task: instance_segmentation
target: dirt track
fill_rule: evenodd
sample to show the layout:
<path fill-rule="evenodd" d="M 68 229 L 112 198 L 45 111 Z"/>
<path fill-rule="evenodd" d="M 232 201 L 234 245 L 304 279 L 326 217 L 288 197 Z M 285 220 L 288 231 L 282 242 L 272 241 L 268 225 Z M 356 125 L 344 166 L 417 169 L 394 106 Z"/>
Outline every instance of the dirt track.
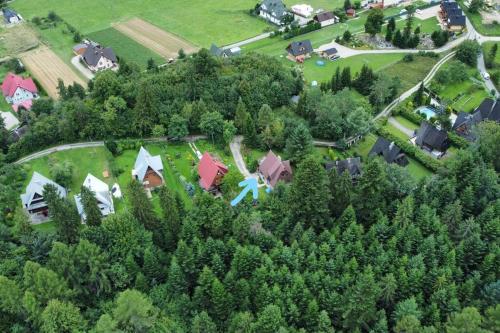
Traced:
<path fill-rule="evenodd" d="M 193 45 L 185 40 L 177 36 L 167 32 L 147 22 L 137 18 L 134 18 L 126 22 L 115 25 L 114 28 L 146 47 L 166 58 L 175 58 L 178 54 L 178 50 L 183 49 L 187 54 L 197 52 L 197 48 Z"/>
<path fill-rule="evenodd" d="M 42 86 L 50 97 L 57 99 L 58 97 L 58 93 L 57 89 L 58 79 L 61 78 L 66 85 L 72 84 L 76 82 L 86 87 L 86 83 L 65 63 L 51 50 L 44 46 L 20 55 L 21 60 L 32 74 Z"/>

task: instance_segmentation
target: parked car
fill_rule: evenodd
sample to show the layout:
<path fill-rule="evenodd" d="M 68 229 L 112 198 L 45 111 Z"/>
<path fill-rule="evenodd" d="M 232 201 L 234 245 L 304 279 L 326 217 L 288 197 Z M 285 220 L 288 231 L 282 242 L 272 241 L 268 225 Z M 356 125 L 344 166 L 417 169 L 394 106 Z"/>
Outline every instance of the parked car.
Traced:
<path fill-rule="evenodd" d="M 490 79 L 490 75 L 486 72 L 482 72 L 482 75 L 485 80 L 489 80 Z"/>
<path fill-rule="evenodd" d="M 339 55 L 335 55 L 330 58 L 332 62 L 333 61 L 334 61 L 340 58 L 340 56 Z"/>

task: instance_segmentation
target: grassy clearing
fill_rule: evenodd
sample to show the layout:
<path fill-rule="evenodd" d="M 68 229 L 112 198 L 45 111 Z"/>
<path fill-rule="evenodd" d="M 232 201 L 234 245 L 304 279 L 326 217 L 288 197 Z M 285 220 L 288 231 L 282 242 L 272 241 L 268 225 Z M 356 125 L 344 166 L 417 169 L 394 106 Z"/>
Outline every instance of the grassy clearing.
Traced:
<path fill-rule="evenodd" d="M 56 227 L 54 222 L 52 221 L 46 221 L 46 222 L 39 224 L 33 225 L 33 229 L 43 233 L 53 233 L 56 231 Z"/>
<path fill-rule="evenodd" d="M 105 46 L 112 47 L 118 57 L 122 57 L 127 61 L 136 63 L 143 69 L 145 69 L 147 65 L 147 61 L 152 57 L 158 65 L 166 62 L 161 56 L 150 50 L 113 28 L 109 28 L 104 30 L 92 33 L 88 35 L 89 39 L 96 41 Z"/>
<path fill-rule="evenodd" d="M 409 138 L 407 135 L 391 124 L 389 123 L 388 123 L 383 127 L 392 134 L 399 138 L 403 140 L 408 140 Z"/>
<path fill-rule="evenodd" d="M 416 179 L 420 179 L 429 176 L 431 176 L 433 173 L 418 161 L 412 158 L 413 157 L 408 157 L 409 163 L 406 168 L 408 169 L 409 173 L 415 177 Z"/>
<path fill-rule="evenodd" d="M 301 3 L 309 4 L 313 7 L 315 11 L 319 9 L 330 10 L 334 10 L 332 9 L 343 7 L 344 1 L 342 0 L 307 0 L 303 2 L 299 2 L 296 0 L 285 0 L 283 1 L 289 9 L 292 6 Z"/>
<path fill-rule="evenodd" d="M 69 32 L 64 24 L 59 24 L 55 27 L 46 29 L 38 29 L 39 34 L 42 41 L 51 49 L 66 63 L 72 68 L 71 59 L 74 55 L 72 49 L 72 47 L 76 44 L 73 40 L 73 35 Z M 75 70 L 76 73 L 80 71 Z"/>
<path fill-rule="evenodd" d="M 12 7 L 20 12 L 25 18 L 30 19 L 34 16 L 46 16 L 49 10 L 54 10 L 57 14 L 84 34 L 88 34 L 109 28 L 112 23 L 122 22 L 133 17 L 140 17 L 152 23 L 165 30 L 178 35 L 199 46 L 209 47 L 210 43 L 227 44 L 248 38 L 257 35 L 271 25 L 248 14 L 249 10 L 254 7 L 256 2 L 252 0 L 220 0 L 216 1 L 194 0 L 189 1 L 175 0 L 165 1 L 159 0 L 141 1 L 131 0 L 107 1 L 89 0 L 85 1 L 45 0 L 32 1 L 28 0 L 20 0 L 12 3 Z"/>
<path fill-rule="evenodd" d="M 485 88 L 484 84 L 476 68 L 468 68 L 467 72 L 469 76 L 469 79 L 462 82 L 451 84 L 447 84 L 446 86 L 442 87 L 438 94 L 442 100 L 448 102 L 451 107 L 457 111 L 470 112 L 477 108 L 483 99 L 489 96 L 489 92 Z M 445 70 L 448 68 L 448 64 L 444 64 L 440 70 Z"/>
<path fill-rule="evenodd" d="M 437 19 L 436 17 L 432 17 L 427 19 L 423 20 L 416 18 L 413 19 L 412 30 L 414 31 L 417 27 L 418 25 L 420 28 L 421 34 L 430 34 L 434 31 L 436 30 L 440 30 L 439 24 Z M 402 31 L 405 27 L 406 25 L 406 20 L 403 19 L 396 22 L 396 29 L 401 29 Z M 385 33 L 387 29 L 383 29 L 383 33 Z"/>
<path fill-rule="evenodd" d="M 407 119 L 401 116 L 395 116 L 394 118 L 402 125 L 409 129 L 414 130 L 418 129 L 419 127 L 419 125 L 415 124 Z"/>
<path fill-rule="evenodd" d="M 388 66 L 384 68 L 383 72 L 390 77 L 396 77 L 400 80 L 401 84 L 401 91 L 405 91 L 409 89 L 417 84 L 422 81 L 429 72 L 432 67 L 437 63 L 439 59 L 437 58 L 424 57 L 420 56 L 415 56 L 413 61 L 409 62 L 399 61 Z"/>

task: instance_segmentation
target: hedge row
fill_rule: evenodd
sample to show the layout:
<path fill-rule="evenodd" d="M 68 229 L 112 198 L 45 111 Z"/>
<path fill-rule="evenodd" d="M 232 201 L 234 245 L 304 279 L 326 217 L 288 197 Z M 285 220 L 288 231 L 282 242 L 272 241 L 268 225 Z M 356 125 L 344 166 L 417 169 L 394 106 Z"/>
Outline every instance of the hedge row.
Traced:
<path fill-rule="evenodd" d="M 469 142 L 464 138 L 455 133 L 456 132 L 449 131 L 448 133 L 448 137 L 452 145 L 462 149 L 466 149 L 469 145 Z"/>
<path fill-rule="evenodd" d="M 399 147 L 407 154 L 411 156 L 417 160 L 429 169 L 435 172 L 442 166 L 441 162 L 422 151 L 419 147 L 415 146 L 407 141 L 400 138 L 394 135 L 384 128 L 381 127 L 377 129 L 377 134 L 395 143 Z"/>
<path fill-rule="evenodd" d="M 423 120 L 426 120 L 426 118 L 420 114 L 417 114 L 416 112 L 408 110 L 408 109 L 404 107 L 399 107 L 401 108 L 396 108 L 393 112 L 394 115 L 400 115 L 411 122 L 417 125 L 420 125 Z"/>

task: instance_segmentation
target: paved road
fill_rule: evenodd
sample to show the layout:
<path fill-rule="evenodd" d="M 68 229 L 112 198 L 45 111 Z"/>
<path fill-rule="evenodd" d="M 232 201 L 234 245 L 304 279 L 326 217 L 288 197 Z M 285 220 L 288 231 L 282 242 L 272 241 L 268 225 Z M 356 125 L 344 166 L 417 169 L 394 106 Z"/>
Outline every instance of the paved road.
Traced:
<path fill-rule="evenodd" d="M 239 47 L 258 41 L 267 38 L 271 36 L 271 32 L 266 32 L 251 38 L 238 42 L 223 47 L 223 49 L 229 49 L 235 47 Z"/>
<path fill-rule="evenodd" d="M 482 73 L 487 72 L 485 65 L 483 53 L 481 52 L 480 56 L 478 57 L 477 68 L 480 73 L 481 73 L 481 77 L 483 80 L 488 91 L 489 92 L 493 91 L 495 92 L 495 96 L 499 94 L 495 86 L 492 82 L 491 79 L 485 79 L 482 74 Z"/>
<path fill-rule="evenodd" d="M 77 68 L 81 74 L 83 74 L 87 79 L 92 80 L 95 76 L 91 71 L 80 62 L 80 56 L 76 56 L 71 59 L 71 64 L 72 62 L 73 66 Z"/>
<path fill-rule="evenodd" d="M 402 132 L 409 137 L 413 137 L 414 133 L 414 131 L 406 127 L 399 122 L 393 117 L 390 117 L 388 120 L 389 123 Z"/>
<path fill-rule="evenodd" d="M 29 161 L 60 151 L 71 150 L 76 149 L 96 147 L 104 147 L 104 141 L 93 141 L 91 142 L 86 142 L 67 144 L 49 148 L 29 155 L 22 158 L 13 163 L 16 164 L 22 164 Z M 192 135 L 184 138 L 183 140 L 189 142 L 193 142 L 200 139 L 204 139 L 207 137 L 203 135 Z M 167 137 L 163 137 L 159 138 L 155 138 L 143 139 L 143 141 L 148 142 L 165 142 L 169 141 Z"/>

